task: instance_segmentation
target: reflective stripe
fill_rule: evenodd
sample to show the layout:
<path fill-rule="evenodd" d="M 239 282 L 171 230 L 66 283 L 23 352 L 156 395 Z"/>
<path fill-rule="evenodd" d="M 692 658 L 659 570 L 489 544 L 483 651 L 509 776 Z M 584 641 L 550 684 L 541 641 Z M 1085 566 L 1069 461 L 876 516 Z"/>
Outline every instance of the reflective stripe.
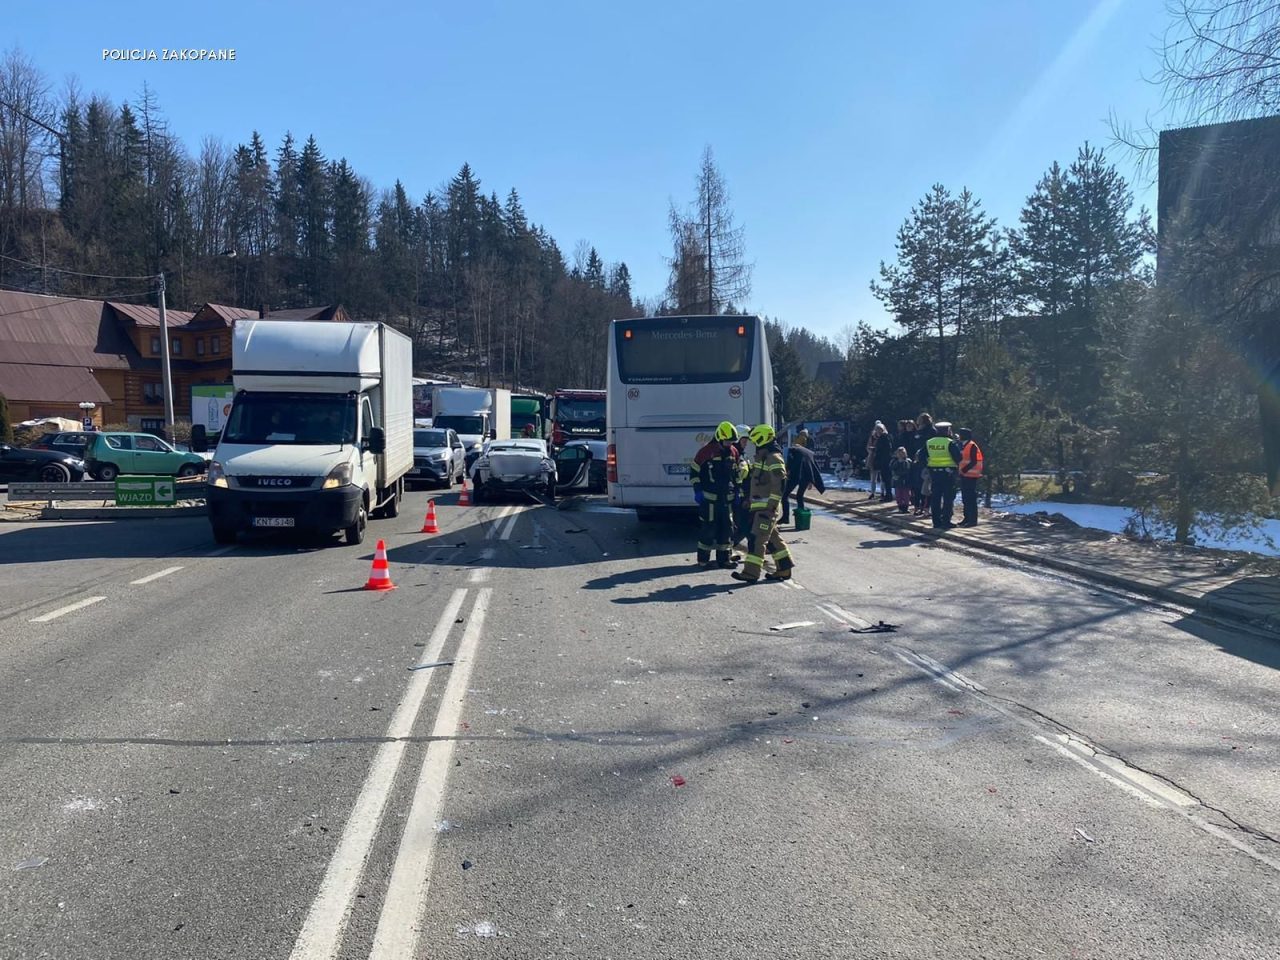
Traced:
<path fill-rule="evenodd" d="M 776 560 L 789 559 L 791 555 L 789 551 L 785 546 L 777 551 L 771 554 L 772 558 Z"/>
<path fill-rule="evenodd" d="M 753 564 L 759 566 L 763 564 L 763 558 L 764 557 L 752 554 L 748 554 L 746 558 L 746 564 Z"/>

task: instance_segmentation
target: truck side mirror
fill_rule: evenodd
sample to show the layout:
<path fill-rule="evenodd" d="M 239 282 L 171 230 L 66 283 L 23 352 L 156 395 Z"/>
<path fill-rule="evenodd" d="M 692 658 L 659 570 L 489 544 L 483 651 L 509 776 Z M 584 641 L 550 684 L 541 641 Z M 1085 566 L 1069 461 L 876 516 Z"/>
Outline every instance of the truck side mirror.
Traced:
<path fill-rule="evenodd" d="M 197 424 L 192 427 L 190 443 L 192 451 L 198 453 L 203 453 L 208 451 L 208 439 L 206 429 L 204 425 Z"/>
<path fill-rule="evenodd" d="M 385 454 L 386 446 L 385 430 L 380 427 L 373 427 L 370 430 L 367 440 L 367 446 L 370 452 L 377 454 Z"/>

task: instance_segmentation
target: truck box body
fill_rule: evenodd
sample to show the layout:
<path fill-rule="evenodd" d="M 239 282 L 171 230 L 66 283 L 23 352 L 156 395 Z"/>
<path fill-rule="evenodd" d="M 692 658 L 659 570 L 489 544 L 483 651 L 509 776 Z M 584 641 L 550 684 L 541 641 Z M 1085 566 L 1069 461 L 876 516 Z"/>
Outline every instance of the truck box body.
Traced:
<path fill-rule="evenodd" d="M 251 528 L 304 528 L 321 534 L 344 530 L 350 542 L 360 542 L 365 521 L 376 512 L 395 516 L 405 476 L 413 467 L 412 345 L 409 339 L 385 324 L 244 320 L 236 324 L 232 346 L 234 402 L 211 465 L 209 479 L 210 520 L 219 541 L 233 540 L 235 532 Z"/>
<path fill-rule="evenodd" d="M 491 439 L 509 439 L 511 431 L 511 393 L 507 389 L 458 386 L 435 388 L 432 402 L 434 427 L 455 429 L 466 448 L 468 467 L 479 455 L 485 441 Z"/>

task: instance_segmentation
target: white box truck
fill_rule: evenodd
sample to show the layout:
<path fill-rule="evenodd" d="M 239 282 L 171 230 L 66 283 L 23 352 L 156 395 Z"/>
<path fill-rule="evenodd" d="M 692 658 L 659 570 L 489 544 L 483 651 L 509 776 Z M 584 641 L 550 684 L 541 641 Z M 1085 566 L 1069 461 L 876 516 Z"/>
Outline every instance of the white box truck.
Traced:
<path fill-rule="evenodd" d="M 385 324 L 255 320 L 238 321 L 232 343 L 234 400 L 209 467 L 207 497 L 209 517 L 216 542 L 231 543 L 246 529 L 295 530 L 322 535 L 343 531 L 348 543 L 362 543 L 369 518 L 397 516 L 406 474 L 413 468 L 412 344 L 408 338 Z M 193 427 L 193 447 L 207 445 L 203 431 Z"/>
<path fill-rule="evenodd" d="M 432 397 L 433 428 L 453 428 L 466 447 L 466 465 L 468 470 L 481 451 L 484 441 L 492 439 L 509 439 L 511 428 L 511 392 L 505 389 L 458 386 L 436 388 Z"/>

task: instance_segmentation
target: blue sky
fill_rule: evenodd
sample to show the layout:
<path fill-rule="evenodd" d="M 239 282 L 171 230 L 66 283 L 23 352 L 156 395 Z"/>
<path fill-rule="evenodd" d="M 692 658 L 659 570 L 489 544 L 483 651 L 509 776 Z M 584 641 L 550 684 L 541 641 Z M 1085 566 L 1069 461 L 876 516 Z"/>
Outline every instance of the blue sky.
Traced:
<path fill-rule="evenodd" d="M 383 0 L 197 4 L 77 1 L 10 5 L 4 33 L 48 75 L 56 90 L 74 76 L 83 91 L 133 100 L 146 82 L 192 152 L 210 134 L 234 146 L 259 129 L 273 151 L 286 131 L 316 137 L 327 157 L 345 157 L 380 189 L 402 180 L 416 201 L 469 161 L 486 191 L 519 190 L 531 219 L 545 226 L 568 255 L 585 239 L 608 261 L 627 261 L 638 296 L 659 296 L 666 282 L 668 201 L 688 202 L 703 147 L 712 146 L 755 267 L 751 308 L 829 336 L 852 322 L 891 323 L 867 289 L 910 207 L 934 182 L 972 189 L 1003 223 L 1013 224 L 1027 194 L 1053 159 L 1069 162 L 1082 142 L 1109 144 L 1108 114 L 1140 123 L 1159 108 L 1159 91 L 1144 80 L 1156 69 L 1154 49 L 1167 23 L 1163 0 L 917 0 L 911 3 L 820 2 L 785 5 L 754 1 L 609 3 L 554 0 L 394 3 Z M 235 63 L 103 62 L 102 48 L 234 47 Z M 1154 208 L 1154 190 L 1135 184 L 1140 200 Z M 1131 159 L 1115 154 L 1125 174 L 1132 172 Z"/>

